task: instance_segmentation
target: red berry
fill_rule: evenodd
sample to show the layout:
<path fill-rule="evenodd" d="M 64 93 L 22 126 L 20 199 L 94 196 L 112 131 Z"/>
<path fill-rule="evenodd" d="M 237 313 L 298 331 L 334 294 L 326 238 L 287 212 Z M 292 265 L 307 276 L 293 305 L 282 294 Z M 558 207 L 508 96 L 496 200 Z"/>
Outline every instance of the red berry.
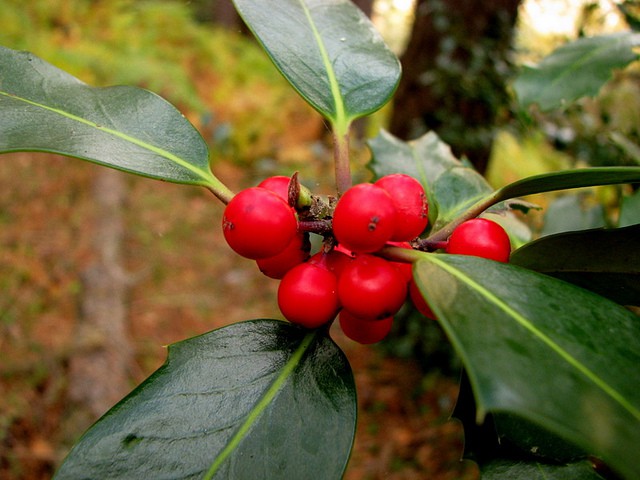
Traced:
<path fill-rule="evenodd" d="M 289 187 L 290 177 L 284 176 L 273 176 L 265 179 L 261 181 L 257 186 L 271 191 L 275 193 L 280 197 L 286 202 L 288 203 L 288 193 Z"/>
<path fill-rule="evenodd" d="M 421 293 L 415 282 L 411 281 L 409 284 L 409 292 L 410 298 L 413 304 L 418 311 L 424 316 L 430 319 L 436 320 L 435 315 Z"/>
<path fill-rule="evenodd" d="M 397 212 L 395 231 L 390 240 L 401 241 L 409 241 L 419 236 L 426 228 L 428 221 L 428 205 L 424 189 L 420 183 L 414 178 L 408 175 L 402 174 L 391 174 L 381 178 L 374 184 L 386 190 L 392 199 Z"/>
<path fill-rule="evenodd" d="M 482 218 L 474 218 L 459 225 L 453 232 L 450 237 L 446 248 L 446 252 L 452 254 L 468 255 L 481 257 L 501 262 L 508 262 L 511 249 L 510 240 L 508 235 L 504 229 L 498 224 L 490 220 Z"/>
<path fill-rule="evenodd" d="M 271 257 L 280 253 L 289 245 L 297 232 L 297 221 L 294 211 L 276 194 L 263 188 L 253 187 L 242 191 L 234 196 L 225 209 L 222 221 L 224 237 L 231 248 L 237 253 L 247 258 L 256 259 Z"/>
<path fill-rule="evenodd" d="M 381 258 L 366 254 L 358 255 L 349 265 L 344 268 L 338 282 L 338 294 L 342 306 L 355 316 L 367 319 L 382 319 L 395 314 L 403 304 L 407 295 L 407 282 L 400 271 L 389 262 Z"/>
<path fill-rule="evenodd" d="M 339 323 L 345 335 L 349 338 L 361 344 L 370 344 L 378 342 L 385 338 L 390 332 L 393 322 L 392 316 L 379 320 L 369 320 L 358 317 L 343 309 L 339 315 Z"/>
<path fill-rule="evenodd" d="M 321 266 L 307 262 L 299 265 L 287 272 L 280 283 L 278 291 L 278 305 L 284 317 L 291 322 L 309 328 L 317 328 L 332 320 L 336 315 L 339 309 L 339 305 L 337 293 L 337 280 L 334 274 Z"/>
<path fill-rule="evenodd" d="M 281 279 L 289 270 L 297 265 L 302 263 L 309 258 L 310 244 L 308 234 L 303 232 L 296 234 L 288 247 L 280 253 L 274 256 L 256 260 L 257 265 L 261 272 L 268 277 L 276 279 Z"/>
<path fill-rule="evenodd" d="M 396 223 L 396 211 L 393 201 L 387 192 L 381 188 L 372 184 L 364 183 L 352 187 L 345 192 L 337 203 L 333 217 L 333 229 L 335 237 L 344 248 L 356 252 L 363 253 L 376 251 L 383 247 L 393 234 Z"/>

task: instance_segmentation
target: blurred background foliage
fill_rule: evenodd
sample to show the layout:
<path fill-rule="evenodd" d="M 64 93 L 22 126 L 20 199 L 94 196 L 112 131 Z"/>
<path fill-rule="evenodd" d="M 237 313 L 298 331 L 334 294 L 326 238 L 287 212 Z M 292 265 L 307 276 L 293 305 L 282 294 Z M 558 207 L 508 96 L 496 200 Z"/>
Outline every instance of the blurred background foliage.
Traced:
<path fill-rule="evenodd" d="M 161 95 L 179 108 L 195 125 L 213 147 L 213 159 L 230 160 L 242 165 L 252 164 L 259 159 L 272 158 L 279 161 L 288 161 L 304 150 L 297 147 L 321 136 L 322 122 L 310 114 L 311 110 L 288 86 L 256 43 L 242 32 L 214 24 L 197 21 L 193 4 L 178 1 L 92 0 L 73 0 L 61 2 L 37 0 L 24 3 L 18 0 L 0 0 L 0 43 L 10 48 L 28 50 L 88 83 L 97 86 L 123 84 L 138 85 Z"/>
<path fill-rule="evenodd" d="M 402 60 L 406 78 L 414 87 L 399 90 L 395 102 L 357 126 L 353 141 L 354 181 L 368 181 L 366 140 L 385 126 L 406 141 L 433 129 L 461 157 L 472 161 L 496 188 L 526 176 L 586 165 L 640 165 L 640 73 L 636 64 L 616 74 L 595 99 L 583 99 L 559 112 L 520 111 L 509 84 L 524 62 L 536 62 L 562 43 L 579 37 L 638 27 L 638 0 L 473 0 L 365 0 L 357 2 L 370 16 Z M 134 84 L 152 90 L 176 105 L 200 131 L 211 147 L 213 170 L 234 189 L 256 183 L 265 176 L 300 171 L 302 183 L 325 194 L 332 185 L 331 146 L 323 120 L 290 88 L 240 22 L 228 0 L 0 0 L 0 45 L 15 49 L 28 50 L 92 85 Z M 45 166 L 34 156 L 25 155 L 0 166 L 0 351 L 4 357 L 0 376 L 0 450 L 7 445 L 7 456 L 0 455 L 0 475 L 15 470 L 10 478 L 35 478 L 36 468 L 24 467 L 26 455 L 42 459 L 44 479 L 83 426 L 66 422 L 65 384 L 66 364 L 79 292 L 78 272 L 91 256 L 90 232 L 91 200 L 87 190 L 94 166 L 57 158 Z M 276 285 L 260 275 L 255 266 L 229 255 L 212 216 L 211 201 L 184 188 L 132 178 L 127 221 L 128 270 L 138 272 L 130 302 L 131 332 L 138 339 L 136 365 L 132 366 L 132 387 L 165 359 L 156 346 L 209 330 L 215 321 L 236 321 L 254 316 L 279 316 L 273 298 Z M 534 196 L 529 200 L 545 208 L 524 218 L 534 237 L 564 230 L 633 223 L 640 217 L 640 195 L 629 185 Z M 408 307 L 397 317 L 392 335 L 379 345 L 378 352 L 413 360 L 423 369 L 457 375 L 460 367 L 437 322 L 428 321 Z M 475 16 L 489 20 L 472 37 L 465 21 Z M 401 106 L 425 97 L 428 110 L 403 111 Z M 425 64 L 405 55 L 414 41 L 413 52 L 427 60 Z M 430 28 L 429 45 L 417 41 Z M 511 9 L 508 18 L 500 13 L 506 5 Z M 416 18 L 428 18 L 427 24 L 413 23 Z M 620 203 L 629 207 L 621 218 Z"/>

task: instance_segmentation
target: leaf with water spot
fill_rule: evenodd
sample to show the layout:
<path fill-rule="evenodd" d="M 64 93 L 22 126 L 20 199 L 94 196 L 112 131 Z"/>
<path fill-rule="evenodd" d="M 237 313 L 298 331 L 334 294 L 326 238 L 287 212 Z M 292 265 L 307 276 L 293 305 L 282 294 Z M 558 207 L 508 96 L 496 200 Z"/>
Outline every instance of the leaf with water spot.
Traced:
<path fill-rule="evenodd" d="M 130 394 L 103 416 L 76 444 L 57 473 L 55 479 L 212 478 L 254 479 L 259 478 L 302 478 L 333 479 L 341 477 L 346 467 L 355 433 L 356 403 L 354 380 L 345 356 L 323 330 L 311 331 L 277 320 L 256 320 L 235 324 L 171 345 L 166 363 Z"/>

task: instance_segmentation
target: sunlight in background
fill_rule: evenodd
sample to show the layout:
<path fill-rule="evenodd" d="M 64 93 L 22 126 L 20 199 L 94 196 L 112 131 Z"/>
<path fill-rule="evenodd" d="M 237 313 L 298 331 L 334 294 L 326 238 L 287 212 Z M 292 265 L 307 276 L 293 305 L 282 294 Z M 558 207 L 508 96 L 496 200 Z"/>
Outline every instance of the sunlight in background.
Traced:
<path fill-rule="evenodd" d="M 593 0 L 523 0 L 519 14 L 519 28 L 516 42 L 519 48 L 529 52 L 535 52 L 541 56 L 569 38 L 576 38 L 579 22 L 585 5 L 593 2 Z M 416 0 L 375 0 L 373 9 L 372 20 L 392 50 L 397 54 L 402 54 L 410 35 Z M 598 0 L 599 7 L 595 19 L 599 33 L 616 31 L 627 27 L 622 20 L 613 0 Z"/>
<path fill-rule="evenodd" d="M 408 41 L 413 19 L 414 7 L 416 0 L 375 0 L 372 15 L 372 21 L 376 27 L 380 32 L 391 49 L 397 54 L 401 54 L 405 47 Z"/>
<path fill-rule="evenodd" d="M 524 0 L 520 8 L 515 44 L 518 51 L 518 57 L 521 62 L 536 62 L 557 47 L 570 39 L 575 39 L 578 35 L 581 24 L 585 29 L 586 35 L 610 33 L 628 28 L 616 6 L 614 0 L 598 0 L 598 7 L 589 18 L 585 18 L 585 6 L 592 3 L 592 0 Z"/>
<path fill-rule="evenodd" d="M 524 17 L 523 21 L 528 22 L 539 34 L 546 34 L 575 36 L 578 21 L 584 6 L 594 1 L 592 0 L 524 0 L 520 15 Z M 612 0 L 598 0 L 598 7 L 601 23 L 606 30 L 616 29 L 620 23 L 620 16 Z"/>

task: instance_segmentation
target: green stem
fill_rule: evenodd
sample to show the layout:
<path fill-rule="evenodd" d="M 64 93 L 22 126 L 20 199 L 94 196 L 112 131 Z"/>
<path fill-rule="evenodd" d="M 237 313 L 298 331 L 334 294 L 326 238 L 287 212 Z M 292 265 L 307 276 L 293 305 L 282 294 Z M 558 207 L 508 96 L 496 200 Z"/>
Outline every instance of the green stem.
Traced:
<path fill-rule="evenodd" d="M 383 248 L 375 254 L 389 260 L 397 262 L 409 263 L 413 263 L 424 257 L 424 253 L 411 249 L 392 246 L 388 246 Z"/>
<path fill-rule="evenodd" d="M 349 124 L 347 124 L 341 128 L 334 124 L 333 134 L 334 140 L 334 154 L 335 174 L 336 186 L 338 197 L 342 195 L 347 190 L 352 186 L 352 180 L 350 168 L 349 147 Z"/>
<path fill-rule="evenodd" d="M 230 189 L 214 176 L 212 176 L 209 183 L 205 187 L 224 204 L 228 204 L 230 200 L 234 197 L 234 193 Z"/>

